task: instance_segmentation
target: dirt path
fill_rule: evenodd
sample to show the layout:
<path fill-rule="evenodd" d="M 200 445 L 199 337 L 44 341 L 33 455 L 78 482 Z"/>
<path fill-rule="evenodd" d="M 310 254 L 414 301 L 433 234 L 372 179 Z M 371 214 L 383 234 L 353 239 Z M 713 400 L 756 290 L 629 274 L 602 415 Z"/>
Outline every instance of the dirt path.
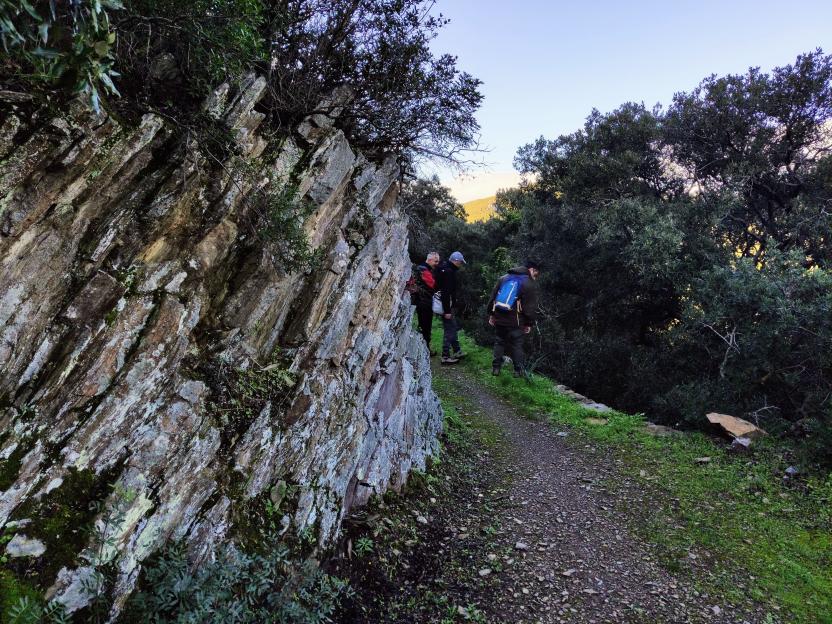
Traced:
<path fill-rule="evenodd" d="M 753 604 L 734 605 L 698 589 L 710 571 L 694 551 L 675 566 L 679 571 L 673 575 L 660 565 L 655 551 L 626 528 L 650 510 L 650 497 L 618 476 L 614 461 L 571 440 L 569 432 L 555 430 L 550 424 L 523 419 L 513 408 L 484 389 L 461 368 L 447 368 L 437 372 L 449 386 L 457 409 L 480 431 L 476 441 L 450 450 L 452 460 L 434 476 L 434 482 L 356 523 L 352 540 L 353 550 L 361 538 L 374 540 L 372 556 L 355 556 L 339 570 L 347 572 L 358 592 L 338 622 L 505 622 L 530 623 L 709 622 L 732 623 L 765 621 Z"/>

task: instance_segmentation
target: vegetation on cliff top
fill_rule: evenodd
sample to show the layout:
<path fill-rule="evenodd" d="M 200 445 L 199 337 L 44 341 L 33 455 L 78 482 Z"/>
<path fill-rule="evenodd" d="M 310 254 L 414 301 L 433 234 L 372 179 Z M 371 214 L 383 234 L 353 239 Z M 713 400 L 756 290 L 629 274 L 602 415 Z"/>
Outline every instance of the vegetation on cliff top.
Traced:
<path fill-rule="evenodd" d="M 434 54 L 428 46 L 446 20 L 431 11 L 432 3 L 422 0 L 199 0 L 190 3 L 171 0 L 86 0 L 61 4 L 51 0 L 3 0 L 0 4 L 0 38 L 6 54 L 0 65 L 0 83 L 8 101 L 45 100 L 60 102 L 69 94 L 83 94 L 94 107 L 104 106 L 128 118 L 153 110 L 182 125 L 195 124 L 204 97 L 220 82 L 235 82 L 249 72 L 258 72 L 268 80 L 268 93 L 258 106 L 272 132 L 284 132 L 313 113 L 335 116 L 353 145 L 369 155 L 395 152 L 405 164 L 424 156 L 453 160 L 475 144 L 478 128 L 474 113 L 482 100 L 477 79 L 457 68 L 455 56 Z"/>

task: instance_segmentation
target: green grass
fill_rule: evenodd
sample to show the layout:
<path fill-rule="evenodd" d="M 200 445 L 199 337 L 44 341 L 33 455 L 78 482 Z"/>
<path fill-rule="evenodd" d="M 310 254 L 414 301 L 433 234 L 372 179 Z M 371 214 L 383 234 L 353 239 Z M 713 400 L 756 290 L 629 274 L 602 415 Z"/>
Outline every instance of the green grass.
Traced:
<path fill-rule="evenodd" d="M 499 444 L 499 427 L 488 419 L 482 417 L 471 402 L 469 397 L 461 393 L 447 380 L 441 377 L 433 376 L 433 387 L 439 397 L 444 413 L 444 436 L 451 443 L 464 446 L 470 444 L 472 436 L 476 436 L 481 443 L 490 448 L 496 448 Z M 459 411 L 463 409 L 466 411 L 464 417 Z"/>
<path fill-rule="evenodd" d="M 731 455 L 724 445 L 700 433 L 658 438 L 645 432 L 643 416 L 612 412 L 599 415 L 558 392 L 553 381 L 535 374 L 528 380 L 513 378 L 505 372 L 499 377 L 491 376 L 491 352 L 461 335 L 462 349 L 469 355 L 462 363 L 480 383 L 511 402 L 528 417 L 546 417 L 558 428 L 568 428 L 578 440 L 618 459 L 622 475 L 641 483 L 654 497 L 654 505 L 634 530 L 656 546 L 663 563 L 674 572 L 683 572 L 679 562 L 693 546 L 713 560 L 714 575 L 708 589 L 734 600 L 744 594 L 770 606 L 775 618 L 797 623 L 832 623 L 832 478 L 814 477 L 793 485 L 782 479 L 787 464 L 783 450 L 775 443 L 759 444 L 751 457 Z M 747 587 L 735 587 L 729 570 L 739 570 L 751 580 Z M 591 424 L 586 418 L 606 418 L 607 424 Z M 445 392 L 442 379 L 436 379 L 438 395 Z M 697 463 L 700 457 L 711 457 L 709 463 Z M 436 331 L 434 341 L 441 341 L 441 331 Z"/>

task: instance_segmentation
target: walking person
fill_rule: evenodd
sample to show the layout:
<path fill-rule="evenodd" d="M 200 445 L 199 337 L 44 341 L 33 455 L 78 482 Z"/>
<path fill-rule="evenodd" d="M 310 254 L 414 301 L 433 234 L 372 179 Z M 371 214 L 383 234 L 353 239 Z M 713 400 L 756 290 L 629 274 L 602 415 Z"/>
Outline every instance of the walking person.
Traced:
<path fill-rule="evenodd" d="M 447 260 L 440 263 L 437 272 L 437 286 L 441 294 L 443 327 L 442 364 L 456 364 L 463 355 L 458 339 L 459 324 L 456 315 L 458 308 L 458 287 L 457 272 L 466 262 L 461 252 L 455 250 Z"/>
<path fill-rule="evenodd" d="M 495 339 L 493 351 L 492 374 L 499 376 L 506 352 L 512 359 L 515 377 L 527 376 L 523 343 L 524 336 L 529 333 L 536 319 L 538 300 L 538 287 L 536 283 L 540 270 L 539 264 L 532 260 L 527 260 L 524 265 L 513 268 L 497 281 L 488 305 L 488 323 L 495 328 Z"/>
<path fill-rule="evenodd" d="M 435 356 L 436 352 L 431 349 L 431 335 L 433 314 L 432 305 L 433 297 L 437 290 L 435 271 L 440 262 L 440 256 L 436 251 L 429 252 L 424 262 L 416 267 L 415 280 L 416 291 L 415 295 L 416 303 L 416 312 L 420 331 L 425 341 L 431 356 Z"/>

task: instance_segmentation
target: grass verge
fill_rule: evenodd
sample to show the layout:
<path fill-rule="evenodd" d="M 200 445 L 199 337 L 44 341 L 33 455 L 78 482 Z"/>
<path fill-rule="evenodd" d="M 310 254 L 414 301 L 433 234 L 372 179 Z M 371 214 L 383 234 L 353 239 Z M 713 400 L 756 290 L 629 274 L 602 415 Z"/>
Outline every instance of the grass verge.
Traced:
<path fill-rule="evenodd" d="M 468 355 L 462 363 L 480 383 L 512 402 L 526 415 L 534 417 L 546 416 L 555 426 L 568 428 L 602 452 L 611 451 L 620 462 L 622 473 L 655 494 L 655 507 L 644 512 L 644 521 L 634 530 L 656 546 L 664 564 L 675 571 L 679 561 L 694 548 L 706 554 L 715 572 L 709 584 L 728 599 L 737 600 L 746 595 L 772 608 L 771 620 L 810 624 L 832 624 L 832 477 L 784 478 L 789 452 L 774 442 L 759 444 L 751 455 L 733 455 L 724 443 L 695 432 L 658 438 L 646 432 L 644 416 L 609 411 L 602 417 L 557 391 L 554 381 L 536 374 L 526 381 L 506 374 L 496 377 L 491 376 L 491 352 L 461 335 L 462 348 Z M 741 570 L 751 583 L 742 587 L 734 586 L 731 570 Z M 442 380 L 436 379 L 438 395 L 443 395 Z M 434 341 L 441 340 L 440 332 L 434 332 Z"/>

